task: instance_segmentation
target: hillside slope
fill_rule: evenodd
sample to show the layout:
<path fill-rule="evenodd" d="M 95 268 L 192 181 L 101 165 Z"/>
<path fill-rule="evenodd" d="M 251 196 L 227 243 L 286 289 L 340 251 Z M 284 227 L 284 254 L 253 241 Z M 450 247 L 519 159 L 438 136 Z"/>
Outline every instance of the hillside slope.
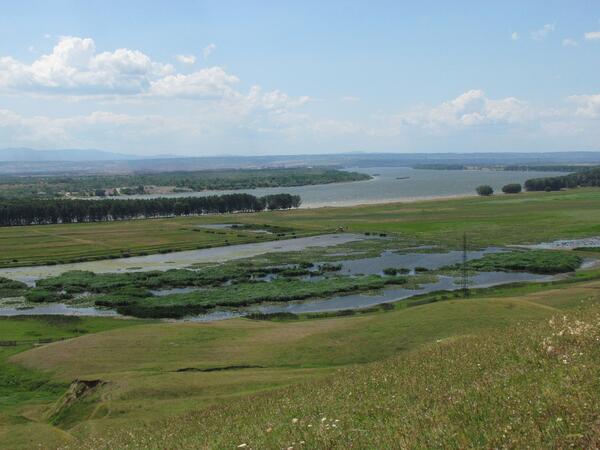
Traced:
<path fill-rule="evenodd" d="M 438 340 L 415 351 L 383 361 L 339 370 L 334 376 L 270 393 L 248 397 L 145 427 L 128 429 L 108 437 L 95 438 L 84 443 L 85 448 L 290 448 L 593 448 L 599 445 L 600 377 L 600 307 L 595 306 L 563 314 L 527 327 L 518 325 L 502 330 Z"/>
<path fill-rule="evenodd" d="M 40 401 L 34 392 L 17 394 L 9 411 L 0 415 L 0 439 L 14 448 L 30 448 L 43 441 L 48 448 L 67 445 L 77 448 L 230 448 L 245 444 L 252 448 L 302 448 L 494 447 L 551 446 L 593 446 L 600 395 L 598 387 L 600 354 L 594 340 L 599 337 L 600 281 L 586 281 L 554 286 L 539 284 L 483 290 L 469 299 L 450 300 L 407 308 L 401 301 L 395 310 L 347 317 L 279 322 L 269 322 L 238 319 L 207 324 L 150 322 L 130 322 L 127 327 L 117 326 L 124 321 L 105 319 L 99 331 L 11 355 L 9 364 L 49 386 L 63 386 L 66 393 L 60 398 L 50 392 Z M 8 319 L 6 325 L 27 334 L 47 335 L 47 318 Z M 72 333 L 91 326 L 69 320 L 61 333 Z M 93 389 L 81 391 L 82 383 Z"/>

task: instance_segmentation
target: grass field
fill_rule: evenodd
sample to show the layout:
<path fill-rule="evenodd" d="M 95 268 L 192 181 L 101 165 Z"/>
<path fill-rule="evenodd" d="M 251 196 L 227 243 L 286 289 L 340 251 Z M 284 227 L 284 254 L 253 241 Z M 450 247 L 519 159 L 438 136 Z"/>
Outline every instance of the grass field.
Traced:
<path fill-rule="evenodd" d="M 159 219 L 137 220 L 106 223 L 91 223 L 0 228 L 0 267 L 20 266 L 53 263 L 77 262 L 87 260 L 187 250 L 245 243 L 257 242 L 294 236 L 291 231 L 280 235 L 261 233 L 243 230 L 211 230 L 199 228 L 197 225 L 219 221 L 217 215 L 209 218 Z"/>
<path fill-rule="evenodd" d="M 499 245 L 528 243 L 570 237 L 582 237 L 600 234 L 600 188 L 586 188 L 559 192 L 527 193 L 511 195 L 377 205 L 367 205 L 358 207 L 324 208 L 223 216 L 188 217 L 91 224 L 52 225 L 8 228 L 0 228 L 0 266 L 35 264 L 114 256 L 188 249 L 269 239 L 277 236 L 233 230 L 218 233 L 198 229 L 197 225 L 215 223 L 267 224 L 293 228 L 297 234 L 333 232 L 341 226 L 351 232 L 387 233 L 420 242 L 438 243 L 452 247 L 458 246 L 464 232 L 468 233 L 473 246 Z"/>
<path fill-rule="evenodd" d="M 597 348 L 599 307 L 527 325 L 521 324 L 476 334 L 467 333 L 429 343 L 416 350 L 375 363 L 341 369 L 334 376 L 263 395 L 256 395 L 201 410 L 134 430 L 121 431 L 87 441 L 84 448 L 112 448 L 126 445 L 130 448 L 234 448 L 241 445 L 250 448 L 573 448 L 596 448 L 600 437 L 597 425 L 600 400 L 598 379 L 600 354 Z"/>

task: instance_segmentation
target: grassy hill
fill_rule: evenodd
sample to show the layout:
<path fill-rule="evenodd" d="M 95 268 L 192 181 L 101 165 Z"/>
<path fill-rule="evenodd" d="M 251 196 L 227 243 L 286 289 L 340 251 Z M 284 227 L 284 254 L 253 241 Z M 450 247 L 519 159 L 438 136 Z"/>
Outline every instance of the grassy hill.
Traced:
<path fill-rule="evenodd" d="M 438 340 L 409 353 L 380 362 L 339 370 L 331 377 L 263 395 L 255 395 L 133 430 L 121 431 L 107 438 L 94 439 L 85 443 L 86 448 L 202 448 L 233 448 L 245 445 L 251 448 L 595 448 L 600 438 L 598 427 L 600 354 L 597 344 L 600 334 L 598 319 L 599 307 L 593 307 L 523 327 L 519 325 L 473 335 L 466 334 Z"/>
<path fill-rule="evenodd" d="M 347 317 L 277 322 L 238 319 L 206 324 L 111 320 L 51 325 L 67 336 L 80 327 L 90 331 L 70 339 L 5 356 L 4 364 L 37 379 L 39 388 L 23 394 L 0 414 L 0 438 L 14 447 L 30 447 L 43 439 L 48 447 L 63 445 L 78 448 L 231 448 L 245 443 L 252 448 L 363 448 L 499 446 L 520 447 L 527 443 L 538 447 L 551 445 L 585 447 L 593 444 L 600 396 L 597 384 L 600 353 L 597 348 L 600 281 L 586 281 L 557 287 L 539 286 L 525 294 L 518 288 L 505 288 L 468 299 L 459 299 L 406 308 Z M 13 330 L 22 330 L 26 322 L 27 334 L 48 334 L 46 318 L 32 318 L 14 326 L 16 319 L 6 319 Z M 101 384 L 77 397 L 62 394 L 74 380 L 98 380 Z M 40 398 L 34 395 L 41 387 L 61 386 Z"/>

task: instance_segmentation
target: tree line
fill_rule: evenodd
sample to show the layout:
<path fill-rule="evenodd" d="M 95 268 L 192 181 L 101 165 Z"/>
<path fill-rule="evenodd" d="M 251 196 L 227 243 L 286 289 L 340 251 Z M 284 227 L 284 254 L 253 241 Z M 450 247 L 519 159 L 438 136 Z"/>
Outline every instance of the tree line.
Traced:
<path fill-rule="evenodd" d="M 113 199 L 100 200 L 60 199 L 45 200 L 35 199 L 0 199 L 0 226 L 9 226 L 114 221 L 141 218 L 147 218 L 241 212 L 253 212 L 296 208 L 300 206 L 301 200 L 299 196 L 287 194 L 277 194 L 260 197 L 241 193 L 200 197 L 140 199 L 117 200 Z"/>
<path fill-rule="evenodd" d="M 566 188 L 570 188 L 590 186 L 600 186 L 600 167 L 595 167 L 589 169 L 583 170 L 565 175 L 560 176 L 539 178 L 530 179 L 525 182 L 525 188 L 529 191 L 554 191 Z"/>
<path fill-rule="evenodd" d="M 590 166 L 567 164 L 554 165 L 550 164 L 545 165 L 517 164 L 509 165 L 504 167 L 504 171 L 543 171 L 566 172 L 574 172 L 588 169 Z"/>

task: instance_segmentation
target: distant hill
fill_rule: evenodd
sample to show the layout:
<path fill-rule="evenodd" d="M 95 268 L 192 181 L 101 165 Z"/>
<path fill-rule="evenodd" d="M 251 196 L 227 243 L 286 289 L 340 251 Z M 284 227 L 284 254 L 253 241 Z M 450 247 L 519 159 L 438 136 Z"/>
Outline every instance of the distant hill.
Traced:
<path fill-rule="evenodd" d="M 25 162 L 56 161 L 103 161 L 126 160 L 148 159 L 148 157 L 142 157 L 111 152 L 93 149 L 68 149 L 46 150 L 38 150 L 27 148 L 6 148 L 0 150 L 0 161 L 7 162 Z"/>

